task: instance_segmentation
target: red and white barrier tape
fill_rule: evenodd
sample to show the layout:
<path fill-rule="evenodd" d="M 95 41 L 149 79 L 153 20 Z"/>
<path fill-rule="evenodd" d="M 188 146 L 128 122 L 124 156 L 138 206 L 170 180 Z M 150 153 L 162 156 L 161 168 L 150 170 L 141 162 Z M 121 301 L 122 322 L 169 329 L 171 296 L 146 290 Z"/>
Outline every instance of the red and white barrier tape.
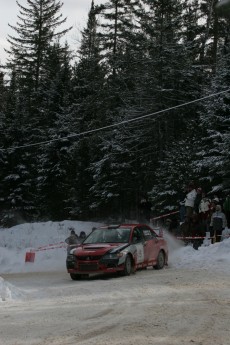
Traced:
<path fill-rule="evenodd" d="M 170 216 L 170 215 L 179 213 L 179 211 L 176 211 L 166 214 L 156 217 L 150 219 L 150 221 L 152 221 L 163 218 Z"/>
<path fill-rule="evenodd" d="M 185 237 L 187 236 L 183 237 L 178 236 L 175 238 L 179 239 L 183 239 L 181 240 L 188 239 L 215 239 L 217 237 L 229 238 L 230 236 L 230 235 L 215 235 L 217 236 L 210 237 L 192 236 Z"/>
<path fill-rule="evenodd" d="M 185 237 L 187 236 L 183 237 L 175 237 L 178 239 L 183 239 L 181 240 L 188 239 L 206 239 L 204 238 L 210 239 L 214 237 L 207 237 L 195 236 Z"/>
<path fill-rule="evenodd" d="M 35 249 L 32 249 L 28 252 L 26 252 L 25 261 L 26 262 L 34 262 L 35 258 L 35 253 L 37 252 L 49 250 L 61 248 L 67 248 L 67 244 L 64 242 L 60 242 L 60 243 L 45 245 L 47 246 L 41 246 Z"/>
<path fill-rule="evenodd" d="M 58 242 L 60 243 L 50 244 L 46 245 L 31 249 L 30 252 L 36 252 L 50 250 L 60 248 L 67 248 L 67 244 L 64 242 Z"/>
<path fill-rule="evenodd" d="M 55 247 L 66 243 L 64 242 L 60 242 L 58 243 L 50 244 L 38 247 L 37 249 L 36 247 L 36 250 L 40 250 L 51 247 Z"/>
<path fill-rule="evenodd" d="M 60 246 L 48 247 L 44 248 L 46 247 L 42 248 L 38 248 L 33 251 L 35 252 L 44 251 L 49 250 L 61 248 L 65 248 L 68 246 L 66 245 L 62 245 Z"/>

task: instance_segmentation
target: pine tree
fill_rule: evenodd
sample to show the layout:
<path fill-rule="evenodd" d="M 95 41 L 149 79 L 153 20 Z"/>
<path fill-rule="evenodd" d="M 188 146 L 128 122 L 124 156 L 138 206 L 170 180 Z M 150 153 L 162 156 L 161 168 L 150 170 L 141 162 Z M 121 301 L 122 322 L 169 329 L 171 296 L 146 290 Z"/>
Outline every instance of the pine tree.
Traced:
<path fill-rule="evenodd" d="M 68 216 L 68 212 L 66 209 L 66 201 L 72 181 L 68 169 L 69 165 L 72 160 L 71 153 L 71 140 L 66 139 L 75 129 L 75 122 L 70 113 L 71 105 L 72 75 L 72 71 L 70 55 L 68 50 L 68 46 L 66 46 L 65 54 L 60 54 L 59 45 L 54 45 L 50 50 L 47 62 L 47 69 L 49 72 L 42 82 L 42 87 L 38 90 L 37 94 L 40 100 L 39 107 L 34 111 L 37 111 L 36 119 L 39 120 L 36 124 L 37 134 L 37 141 L 47 141 L 44 136 L 50 139 L 47 143 L 37 147 L 37 180 L 36 184 L 38 193 L 37 198 L 37 205 L 42 215 L 52 219 L 61 219 Z M 37 130 L 40 129 L 41 133 Z"/>
<path fill-rule="evenodd" d="M 17 36 L 13 36 L 9 35 L 8 40 L 10 44 L 10 48 L 8 51 L 10 58 L 8 62 L 10 66 L 15 66 L 16 70 L 20 71 L 22 78 L 26 78 L 28 75 L 33 77 L 33 86 L 36 90 L 43 75 L 45 75 L 46 71 L 44 67 L 47 56 L 47 51 L 52 43 L 58 40 L 70 30 L 70 28 L 57 31 L 60 26 L 65 23 L 66 18 L 62 18 L 62 14 L 59 13 L 63 4 L 59 1 L 53 0 L 26 0 L 27 7 L 22 5 L 17 1 L 19 8 L 19 12 L 17 26 L 13 25 L 9 26 L 16 32 Z"/>
<path fill-rule="evenodd" d="M 4 147 L 13 148 L 9 152 L 4 169 L 5 173 L 4 179 L 5 183 L 4 191 L 5 205 L 17 217 L 29 218 L 37 217 L 39 213 L 39 196 L 37 192 L 38 171 L 40 164 L 40 156 L 33 145 L 50 137 L 50 131 L 55 127 L 56 114 L 60 108 L 64 96 L 60 97 L 61 91 L 56 89 L 57 76 L 59 71 L 56 66 L 61 64 L 68 47 L 62 47 L 58 41 L 69 29 L 57 30 L 65 21 L 59 13 L 63 3 L 52 0 L 27 0 L 27 7 L 18 3 L 20 13 L 18 22 L 16 26 L 11 26 L 18 36 L 9 36 L 9 57 L 7 65 L 11 74 L 11 79 L 8 94 L 8 106 L 5 114 L 7 129 L 4 139 L 5 143 Z"/>
<path fill-rule="evenodd" d="M 89 217 L 91 213 L 89 209 L 90 197 L 90 189 L 92 182 L 92 176 L 89 170 L 91 162 L 95 159 L 98 154 L 97 149 L 97 145 L 100 140 L 97 135 L 90 134 L 90 131 L 97 129 L 104 125 L 104 97 L 105 70 L 102 61 L 102 57 L 99 53 L 100 41 L 98 34 L 98 24 L 97 17 L 101 9 L 92 2 L 88 17 L 87 26 L 82 32 L 82 39 L 78 54 L 79 60 L 75 63 L 73 71 L 72 88 L 71 97 L 72 105 L 68 111 L 70 118 L 73 119 L 71 129 L 74 125 L 75 133 L 89 132 L 84 136 L 79 136 L 74 139 L 71 147 L 72 157 L 70 168 L 70 174 L 72 178 L 69 199 L 65 201 L 69 206 L 69 211 L 72 217 Z"/>
<path fill-rule="evenodd" d="M 227 93 L 223 93 L 207 100 L 204 104 L 203 110 L 200 117 L 201 125 L 203 129 L 203 136 L 201 142 L 200 149 L 198 152 L 198 159 L 196 163 L 200 172 L 209 183 L 213 191 L 219 190 L 224 191 L 229 191 L 230 158 L 229 154 L 230 146 L 230 104 L 229 91 Z M 229 68 L 230 57 L 229 50 L 229 44 L 224 46 L 224 53 L 217 64 L 216 75 L 213 79 L 211 89 L 208 90 L 208 93 L 214 94 L 225 90 L 229 90 L 229 84 L 230 79 Z"/>

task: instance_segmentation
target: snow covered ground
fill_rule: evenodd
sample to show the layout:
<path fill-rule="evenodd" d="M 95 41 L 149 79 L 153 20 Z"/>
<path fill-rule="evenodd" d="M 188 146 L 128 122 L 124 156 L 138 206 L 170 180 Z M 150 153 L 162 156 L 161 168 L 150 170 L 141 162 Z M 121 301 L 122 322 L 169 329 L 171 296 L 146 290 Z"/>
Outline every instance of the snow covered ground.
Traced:
<path fill-rule="evenodd" d="M 73 227 L 78 235 L 82 230 L 87 234 L 91 232 L 92 227 L 100 225 L 96 223 L 71 221 L 65 221 L 61 222 L 51 222 L 23 224 L 7 229 L 0 228 L 0 302 L 21 297 L 21 292 L 16 288 L 2 278 L 1 274 L 11 273 L 44 272 L 65 271 L 66 245 L 64 241 L 69 235 L 70 232 L 69 227 Z M 217 270 L 230 275 L 230 239 L 227 239 L 222 242 L 211 245 L 207 247 L 200 247 L 198 251 L 189 246 L 184 246 L 183 243 L 172 238 L 169 234 L 165 233 L 169 246 L 169 267 L 183 269 L 200 269 Z M 26 253 L 31 251 L 35 250 L 35 259 L 33 263 L 29 262 L 25 262 Z"/>

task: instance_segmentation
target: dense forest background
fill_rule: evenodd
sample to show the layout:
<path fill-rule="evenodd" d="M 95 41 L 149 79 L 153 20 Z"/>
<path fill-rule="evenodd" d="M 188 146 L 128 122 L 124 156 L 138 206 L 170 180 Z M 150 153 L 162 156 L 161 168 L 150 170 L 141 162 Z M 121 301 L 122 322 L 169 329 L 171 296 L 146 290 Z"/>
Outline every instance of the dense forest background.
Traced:
<path fill-rule="evenodd" d="M 230 21 L 228 17 L 219 16 L 216 10 L 217 0 L 110 0 L 105 4 L 96 6 L 93 1 L 89 12 L 87 25 L 82 32 L 80 47 L 73 52 L 63 40 L 70 28 L 65 28 L 65 19 L 61 14 L 62 2 L 55 0 L 27 0 L 25 5 L 18 4 L 18 22 L 11 24 L 16 35 L 7 37 L 10 44 L 7 63 L 0 70 L 0 218 L 3 226 L 10 226 L 23 221 L 60 220 L 66 219 L 87 220 L 112 219 L 120 220 L 137 218 L 139 201 L 145 195 L 153 204 L 152 213 L 156 215 L 177 209 L 179 195 L 185 185 L 192 181 L 209 193 L 220 193 L 224 195 L 230 191 L 230 95 L 228 91 L 230 83 Z"/>

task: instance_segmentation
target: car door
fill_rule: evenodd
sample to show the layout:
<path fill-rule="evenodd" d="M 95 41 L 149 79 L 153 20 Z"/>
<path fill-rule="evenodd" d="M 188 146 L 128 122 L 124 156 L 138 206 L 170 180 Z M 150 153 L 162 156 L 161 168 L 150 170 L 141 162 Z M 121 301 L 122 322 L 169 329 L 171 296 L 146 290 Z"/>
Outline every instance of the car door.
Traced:
<path fill-rule="evenodd" d="M 137 227 L 136 227 L 133 229 L 131 241 L 134 246 L 135 244 L 135 246 L 137 253 L 137 264 L 139 264 L 143 263 L 145 258 L 144 253 L 144 243 L 143 234 L 141 230 Z"/>
<path fill-rule="evenodd" d="M 144 241 L 144 260 L 146 264 L 150 264 L 155 262 L 157 258 L 159 251 L 159 240 L 157 236 L 151 228 L 146 225 L 145 226 L 141 226 L 141 228 L 140 229 L 143 235 Z"/>

